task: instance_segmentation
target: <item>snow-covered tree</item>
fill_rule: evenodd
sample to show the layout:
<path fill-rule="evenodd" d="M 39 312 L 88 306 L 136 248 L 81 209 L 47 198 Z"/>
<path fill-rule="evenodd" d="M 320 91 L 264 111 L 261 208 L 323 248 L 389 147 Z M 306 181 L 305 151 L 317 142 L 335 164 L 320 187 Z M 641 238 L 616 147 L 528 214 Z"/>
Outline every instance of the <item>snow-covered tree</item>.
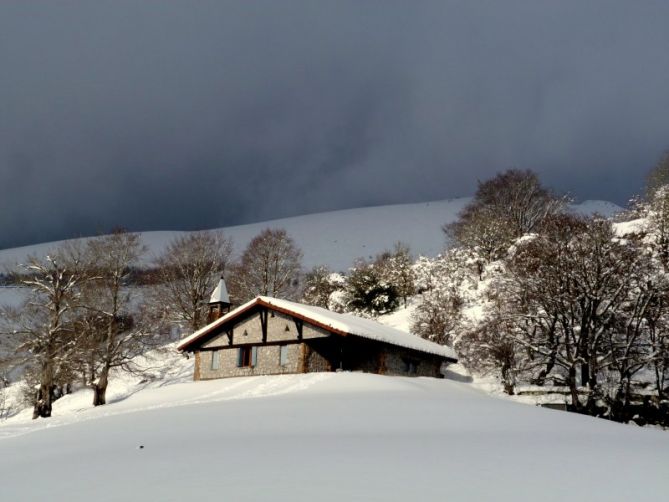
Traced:
<path fill-rule="evenodd" d="M 42 258 L 31 256 L 21 268 L 21 282 L 30 292 L 27 301 L 16 310 L 7 313 L 5 320 L 13 336 L 20 339 L 17 351 L 26 355 L 26 378 L 35 390 L 30 396 L 33 404 L 33 418 L 51 416 L 53 401 L 61 395 L 63 387 L 71 382 L 71 357 L 76 349 L 76 334 L 73 328 L 73 319 L 79 307 L 80 286 L 86 279 L 85 267 L 83 266 L 81 249 L 73 245 L 64 245 Z"/>
<path fill-rule="evenodd" d="M 573 406 L 579 410 L 584 404 L 590 411 L 604 395 L 602 375 L 616 365 L 628 379 L 643 364 L 638 352 L 642 339 L 634 330 L 641 326 L 642 307 L 648 299 L 643 283 L 648 277 L 647 264 L 635 243 L 617 237 L 610 222 L 602 219 L 563 215 L 553 220 L 545 232 L 520 243 L 507 264 L 507 274 L 497 287 L 499 299 L 492 321 L 505 323 L 504 336 L 524 346 L 528 360 L 539 363 L 534 366 L 542 371 L 534 377 L 541 382 L 550 372 L 560 375 L 569 387 Z M 587 404 L 579 401 L 579 390 L 584 385 L 588 391 Z"/>
<path fill-rule="evenodd" d="M 331 297 L 334 292 L 343 288 L 340 274 L 335 274 L 326 266 L 317 266 L 305 274 L 304 285 L 302 296 L 302 302 L 307 304 L 326 308 L 330 308 Z"/>
<path fill-rule="evenodd" d="M 665 269 L 669 270 L 669 185 L 661 185 L 663 186 L 654 187 L 647 200 L 642 202 L 636 210 L 639 214 L 646 222 L 649 241 L 657 256 Z"/>
<path fill-rule="evenodd" d="M 642 201 L 636 208 L 636 216 L 640 218 L 629 232 L 634 233 L 641 242 L 641 246 L 644 252 L 649 253 L 653 264 L 647 283 L 641 286 L 641 290 L 655 290 L 655 294 L 648 299 L 648 304 L 644 310 L 644 326 L 648 333 L 648 342 L 650 346 L 650 368 L 655 377 L 655 384 L 659 402 L 666 398 L 667 383 L 669 376 L 669 294 L 668 290 L 669 276 L 669 185 L 661 185 L 666 162 L 660 162 L 656 168 L 652 190 L 648 191 L 646 200 Z"/>
<path fill-rule="evenodd" d="M 387 251 L 378 255 L 373 265 L 377 268 L 382 279 L 393 286 L 406 308 L 407 302 L 407 298 L 415 293 L 415 289 L 413 267 L 413 260 L 411 254 L 410 247 L 406 244 L 401 242 L 397 242 L 391 251 Z"/>
<path fill-rule="evenodd" d="M 654 379 L 658 402 L 664 402 L 668 397 L 667 392 L 669 389 L 669 293 L 666 288 L 650 303 L 646 313 L 645 321 L 647 326 L 650 355 L 650 369 Z"/>
<path fill-rule="evenodd" d="M 377 316 L 391 312 L 397 308 L 399 303 L 399 295 L 394 285 L 383 279 L 380 269 L 373 263 L 369 263 L 364 260 L 360 260 L 350 269 L 346 279 L 346 286 L 344 296 L 345 310 L 364 315 Z"/>
<path fill-rule="evenodd" d="M 463 305 L 468 292 L 473 286 L 478 277 L 478 272 L 471 266 L 476 261 L 474 253 L 469 249 L 455 248 L 434 259 L 420 257 L 413 267 L 416 285 L 421 295 L 421 300 L 412 315 L 411 331 L 424 338 L 443 344 L 452 344 L 456 328 L 460 326 Z"/>

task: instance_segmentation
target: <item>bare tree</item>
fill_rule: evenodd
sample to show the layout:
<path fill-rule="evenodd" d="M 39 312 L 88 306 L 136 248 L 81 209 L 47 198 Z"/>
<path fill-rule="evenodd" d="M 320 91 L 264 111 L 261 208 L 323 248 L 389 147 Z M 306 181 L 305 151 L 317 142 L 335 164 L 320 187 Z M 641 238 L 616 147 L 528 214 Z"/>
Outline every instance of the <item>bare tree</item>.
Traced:
<path fill-rule="evenodd" d="M 514 395 L 516 386 L 528 371 L 528 361 L 525 348 L 512 336 L 508 336 L 513 332 L 515 327 L 502 317 L 494 316 L 487 319 L 459 340 L 455 347 L 463 363 L 469 368 L 481 374 L 498 373 L 505 392 L 510 395 Z"/>
<path fill-rule="evenodd" d="M 260 234 L 253 238 L 243 253 L 239 262 L 233 267 L 229 281 L 232 295 L 243 302 L 259 295 L 290 299 L 298 297 L 299 293 L 302 253 L 284 229 L 265 229 Z"/>
<path fill-rule="evenodd" d="M 666 401 L 667 395 L 666 391 L 669 378 L 669 288 L 665 288 L 663 292 L 658 295 L 650 305 L 646 312 L 646 319 L 650 349 L 650 367 L 655 379 L 655 384 L 658 402 Z"/>
<path fill-rule="evenodd" d="M 21 281 L 30 291 L 29 298 L 21 307 L 10 313 L 8 321 L 12 327 L 13 334 L 22 340 L 17 350 L 28 355 L 28 375 L 34 378 L 37 389 L 33 397 L 33 418 L 51 416 L 53 401 L 61 394 L 60 386 L 68 383 L 70 356 L 76 349 L 76 340 L 72 322 L 75 312 L 79 307 L 80 285 L 86 278 L 82 261 L 81 250 L 73 245 L 64 245 L 43 258 L 30 257 L 22 268 Z"/>
<path fill-rule="evenodd" d="M 232 254 L 232 241 L 220 233 L 208 231 L 191 233 L 173 240 L 157 261 L 157 283 L 153 289 L 152 300 L 155 307 L 161 310 L 164 317 L 179 322 L 186 322 L 194 332 L 205 324 L 207 316 L 207 305 L 209 296 L 228 265 Z"/>
<path fill-rule="evenodd" d="M 648 307 L 645 311 L 645 325 L 648 331 L 649 341 L 651 352 L 651 367 L 655 377 L 655 381 L 659 402 L 666 398 L 666 383 L 669 376 L 669 218 L 669 183 L 669 151 L 653 172 L 653 186 L 651 190 L 649 176 L 649 188 L 646 200 L 640 203 L 637 209 L 637 216 L 645 219 L 646 224 L 643 230 L 636 230 L 639 236 L 658 264 L 645 287 L 656 289 L 656 295 L 650 299 Z"/>
<path fill-rule="evenodd" d="M 502 258 L 513 240 L 513 233 L 511 227 L 500 221 L 500 216 L 493 208 L 470 204 L 461 212 L 457 221 L 443 227 L 444 233 L 453 240 L 458 247 L 466 247 L 475 251 L 488 262 L 494 261 Z"/>
<path fill-rule="evenodd" d="M 459 245 L 476 249 L 479 253 L 490 261 L 500 259 L 516 238 L 536 231 L 546 218 L 561 211 L 567 202 L 566 198 L 557 196 L 541 185 L 538 175 L 531 171 L 521 171 L 512 169 L 499 174 L 490 180 L 480 183 L 473 201 L 464 208 L 457 221 L 444 227 L 443 231 Z"/>
<path fill-rule="evenodd" d="M 646 200 L 652 200 L 655 196 L 657 190 L 665 186 L 669 185 L 669 151 L 666 151 L 657 163 L 649 172 L 646 177 Z"/>
<path fill-rule="evenodd" d="M 555 368 L 561 368 L 571 394 L 573 408 L 581 409 L 583 405 L 579 400 L 579 387 L 586 387 L 588 391 L 587 409 L 591 411 L 596 401 L 603 396 L 601 374 L 616 362 L 626 376 L 630 376 L 632 351 L 623 349 L 622 345 L 639 341 L 633 331 L 636 324 L 630 310 L 638 317 L 645 312 L 646 294 L 638 289 L 639 282 L 644 275 L 645 266 L 638 249 L 630 242 L 617 239 L 610 222 L 595 218 L 565 217 L 556 222 L 554 231 L 521 243 L 508 266 L 509 277 L 502 284 L 503 295 L 498 317 L 513 325 L 505 334 L 526 348 L 527 356 L 542 363 L 544 376 Z"/>
<path fill-rule="evenodd" d="M 80 348 L 88 349 L 91 377 L 90 385 L 93 391 L 93 406 L 106 404 L 106 393 L 111 368 L 119 367 L 128 368 L 131 360 L 144 351 L 152 335 L 142 327 L 138 317 L 139 312 L 132 304 L 132 288 L 128 288 L 128 281 L 133 267 L 145 251 L 139 235 L 117 230 L 110 234 L 98 237 L 88 242 L 88 262 L 91 268 L 90 279 L 85 286 L 82 302 L 85 306 L 85 312 L 79 323 L 81 330 L 79 339 Z"/>

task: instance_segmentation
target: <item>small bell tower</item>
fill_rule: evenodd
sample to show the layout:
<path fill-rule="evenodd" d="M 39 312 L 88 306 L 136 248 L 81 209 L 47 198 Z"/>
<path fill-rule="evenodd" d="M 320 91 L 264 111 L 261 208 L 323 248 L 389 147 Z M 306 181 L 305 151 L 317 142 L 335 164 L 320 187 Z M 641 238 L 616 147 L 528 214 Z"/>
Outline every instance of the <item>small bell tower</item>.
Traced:
<path fill-rule="evenodd" d="M 218 319 L 230 311 L 230 305 L 231 307 L 228 291 L 224 280 L 222 276 L 218 284 L 212 293 L 209 303 L 209 310 L 207 320 L 208 324 Z"/>

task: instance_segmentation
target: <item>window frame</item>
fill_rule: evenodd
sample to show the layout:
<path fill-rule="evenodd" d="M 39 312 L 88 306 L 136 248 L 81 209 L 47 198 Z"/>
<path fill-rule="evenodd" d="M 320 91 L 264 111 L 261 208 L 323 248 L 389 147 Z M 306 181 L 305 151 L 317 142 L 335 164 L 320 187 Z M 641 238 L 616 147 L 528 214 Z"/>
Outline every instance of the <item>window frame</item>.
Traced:
<path fill-rule="evenodd" d="M 288 365 L 289 364 L 288 355 L 288 344 L 282 344 L 280 345 L 279 346 L 279 365 L 280 367 L 284 367 Z"/>
<path fill-rule="evenodd" d="M 210 364 L 210 369 L 211 371 L 215 371 L 220 370 L 221 357 L 220 350 L 213 350 L 212 352 Z"/>
<path fill-rule="evenodd" d="M 242 346 L 237 348 L 237 368 L 253 368 L 257 366 L 257 358 L 258 346 Z"/>

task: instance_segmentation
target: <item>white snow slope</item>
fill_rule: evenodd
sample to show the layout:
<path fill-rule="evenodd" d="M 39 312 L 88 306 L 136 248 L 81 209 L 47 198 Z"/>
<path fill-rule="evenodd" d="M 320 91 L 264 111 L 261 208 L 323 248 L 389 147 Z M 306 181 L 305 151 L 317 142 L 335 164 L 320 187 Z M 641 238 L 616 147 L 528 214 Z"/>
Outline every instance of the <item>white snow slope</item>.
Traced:
<path fill-rule="evenodd" d="M 0 500 L 115 501 L 171 501 L 194 500 L 257 501 L 386 501 L 455 500 L 478 501 L 550 501 L 583 499 L 593 501 L 653 501 L 665 499 L 669 489 L 669 433 L 633 427 L 569 413 L 536 408 L 489 397 L 469 386 L 447 380 L 391 377 L 352 372 L 241 378 L 182 383 L 144 390 L 112 404 L 91 410 L 89 390 L 56 401 L 56 418 L 32 421 L 17 416 L 0 425 Z"/>
<path fill-rule="evenodd" d="M 431 202 L 381 206 L 326 212 L 219 229 L 234 239 L 235 251 L 239 254 L 252 238 L 265 228 L 284 228 L 295 240 L 304 253 L 303 266 L 308 269 L 316 265 L 326 265 L 337 271 L 343 271 L 351 266 L 357 257 L 370 258 L 386 249 L 390 249 L 398 241 L 408 243 L 415 255 L 433 256 L 443 251 L 445 240 L 441 226 L 456 220 L 458 214 L 471 199 L 461 198 Z M 0 268 L 23 262 L 29 254 L 43 255 L 59 243 L 45 243 L 36 245 L 10 249 L 0 250 Z M 183 232 L 169 231 L 142 232 L 143 240 L 149 249 L 147 260 L 161 253 L 170 240 Z M 598 213 L 607 216 L 623 210 L 614 204 L 603 201 L 585 201 L 572 207 L 575 212 L 586 214 Z"/>

